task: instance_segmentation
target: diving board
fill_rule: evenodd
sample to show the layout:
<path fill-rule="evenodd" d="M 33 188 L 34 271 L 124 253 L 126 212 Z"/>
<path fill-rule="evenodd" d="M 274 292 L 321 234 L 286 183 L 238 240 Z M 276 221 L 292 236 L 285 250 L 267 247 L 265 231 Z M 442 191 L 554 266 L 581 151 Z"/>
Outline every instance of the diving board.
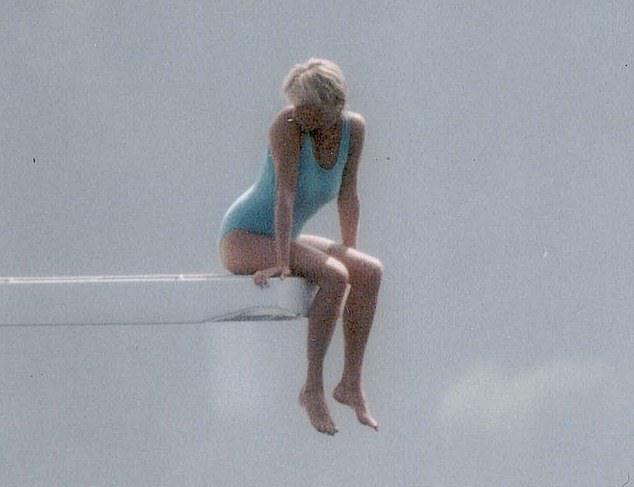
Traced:
<path fill-rule="evenodd" d="M 306 316 L 315 288 L 302 278 L 269 279 L 269 287 L 263 289 L 255 285 L 251 276 L 239 276 L 223 274 L 157 274 L 150 275 L 73 276 L 59 277 L 0 277 L 0 326 L 93 325 L 126 324 L 184 324 L 231 321 L 284 320 Z"/>

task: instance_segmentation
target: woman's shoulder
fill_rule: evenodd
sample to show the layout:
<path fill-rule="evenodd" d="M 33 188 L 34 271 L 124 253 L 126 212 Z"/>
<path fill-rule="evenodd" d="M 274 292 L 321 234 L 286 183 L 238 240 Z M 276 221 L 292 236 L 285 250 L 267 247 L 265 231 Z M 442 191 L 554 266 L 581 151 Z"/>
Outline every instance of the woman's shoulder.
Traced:
<path fill-rule="evenodd" d="M 294 108 L 292 105 L 288 105 L 284 107 L 274 116 L 274 121 L 279 119 L 282 118 L 286 120 L 294 118 L 293 117 Z"/>
<path fill-rule="evenodd" d="M 287 106 L 278 112 L 273 118 L 271 123 L 269 132 L 271 137 L 275 138 L 292 136 L 296 136 L 300 134 L 300 128 L 293 118 L 293 106 Z"/>
<path fill-rule="evenodd" d="M 298 126 L 297 122 L 294 119 L 294 108 L 291 104 L 281 109 L 273 118 L 271 124 L 272 126 L 277 124 L 284 125 Z"/>
<path fill-rule="evenodd" d="M 364 116 L 359 113 L 347 110 L 344 113 L 344 117 L 350 120 L 351 124 L 353 124 L 359 126 L 365 126 L 366 122 Z"/>
<path fill-rule="evenodd" d="M 365 134 L 366 124 L 365 118 L 359 113 L 350 111 L 345 111 L 344 116 L 348 121 L 349 119 L 351 137 L 354 139 L 360 139 L 362 140 Z"/>

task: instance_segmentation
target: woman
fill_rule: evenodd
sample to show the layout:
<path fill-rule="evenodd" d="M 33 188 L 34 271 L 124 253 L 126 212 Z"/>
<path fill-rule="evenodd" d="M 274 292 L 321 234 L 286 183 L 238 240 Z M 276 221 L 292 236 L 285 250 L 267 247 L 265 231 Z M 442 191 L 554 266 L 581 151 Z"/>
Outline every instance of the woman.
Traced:
<path fill-rule="evenodd" d="M 345 344 L 344 375 L 332 394 L 337 401 L 351 407 L 361 423 L 378 431 L 378 424 L 369 412 L 362 388 L 361 373 L 363 358 L 375 311 L 383 267 L 379 260 L 356 250 L 359 213 L 359 199 L 357 193 L 357 175 L 365 129 L 364 119 L 358 114 L 345 111 L 346 85 L 341 69 L 329 60 L 311 59 L 293 67 L 283 83 L 283 91 L 291 105 L 285 108 L 274 118 L 269 131 L 270 145 L 264 167 L 254 185 L 235 201 L 224 216 L 220 236 L 220 253 L 223 264 L 231 273 L 254 275 L 255 284 L 263 287 L 273 277 L 300 276 L 316 284 L 318 291 L 309 310 L 307 350 L 308 366 L 306 382 L 300 393 L 300 402 L 307 412 L 312 424 L 318 431 L 332 435 L 338 431 L 330 415 L 324 394 L 323 375 L 324 358 L 342 307 Z M 305 221 L 327 202 L 337 197 L 342 244 L 325 238 L 300 233 Z"/>

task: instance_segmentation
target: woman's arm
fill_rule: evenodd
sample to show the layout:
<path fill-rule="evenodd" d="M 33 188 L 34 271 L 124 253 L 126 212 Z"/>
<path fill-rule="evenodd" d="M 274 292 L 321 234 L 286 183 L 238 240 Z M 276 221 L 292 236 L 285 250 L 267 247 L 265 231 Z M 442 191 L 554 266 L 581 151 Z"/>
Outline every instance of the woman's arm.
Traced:
<path fill-rule="evenodd" d="M 365 121 L 361 115 L 357 114 L 352 114 L 351 119 L 351 129 L 348 159 L 343 173 L 342 180 L 337 202 L 340 221 L 340 226 L 342 238 L 342 242 L 346 247 L 356 248 L 357 241 L 360 207 L 359 198 L 357 190 L 357 180 L 358 168 L 362 151 L 365 134 Z"/>
<path fill-rule="evenodd" d="M 280 112 L 272 123 L 269 133 L 272 154 L 276 175 L 276 199 L 274 215 L 274 222 L 276 237 L 277 258 L 276 265 L 288 269 L 289 265 L 289 260 L 294 199 L 298 169 L 297 162 L 300 149 L 301 132 L 297 122 L 292 120 L 292 107 L 287 107 Z"/>

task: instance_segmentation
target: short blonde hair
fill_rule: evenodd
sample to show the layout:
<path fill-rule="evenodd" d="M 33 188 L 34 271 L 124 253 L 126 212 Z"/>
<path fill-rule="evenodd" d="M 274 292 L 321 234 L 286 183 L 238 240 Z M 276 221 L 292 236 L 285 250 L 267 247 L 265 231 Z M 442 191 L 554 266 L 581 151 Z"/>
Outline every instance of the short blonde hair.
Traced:
<path fill-rule="evenodd" d="M 347 93 L 347 85 L 343 74 L 340 68 L 336 63 L 325 59 L 312 58 L 301 64 L 296 64 L 288 73 L 282 84 L 282 92 L 293 105 L 308 104 L 315 104 L 319 106 L 337 107 L 345 105 Z"/>

